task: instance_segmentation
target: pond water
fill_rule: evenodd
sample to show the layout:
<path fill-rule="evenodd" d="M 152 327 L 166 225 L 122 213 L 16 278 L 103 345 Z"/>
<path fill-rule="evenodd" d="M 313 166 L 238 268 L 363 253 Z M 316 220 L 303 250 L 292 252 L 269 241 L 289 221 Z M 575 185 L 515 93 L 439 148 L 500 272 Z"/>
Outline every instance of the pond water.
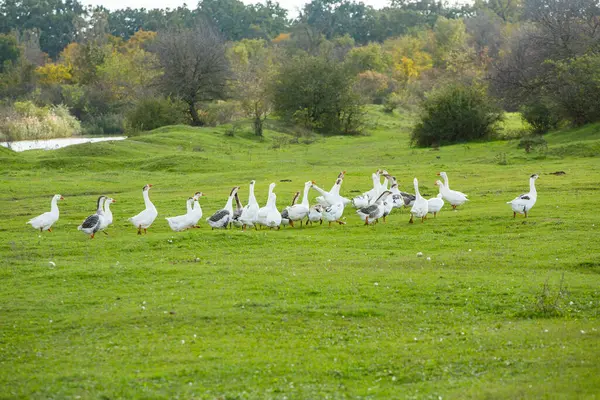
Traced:
<path fill-rule="evenodd" d="M 20 152 L 28 150 L 42 149 L 45 150 L 52 150 L 62 148 L 67 146 L 85 143 L 90 143 L 117 140 L 123 140 L 128 137 L 123 136 L 112 136 L 108 137 L 89 137 L 85 138 L 81 137 L 73 138 L 60 138 L 44 140 L 32 140 L 9 142 L 0 142 L 0 145 L 12 149 L 13 151 Z"/>

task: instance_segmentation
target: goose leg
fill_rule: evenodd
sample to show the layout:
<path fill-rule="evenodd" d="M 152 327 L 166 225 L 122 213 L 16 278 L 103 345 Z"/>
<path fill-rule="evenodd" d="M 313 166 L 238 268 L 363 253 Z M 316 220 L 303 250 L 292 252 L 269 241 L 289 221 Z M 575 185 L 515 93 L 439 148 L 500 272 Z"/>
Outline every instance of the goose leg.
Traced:
<path fill-rule="evenodd" d="M 524 211 L 524 215 L 526 219 L 527 217 L 527 211 Z"/>
<path fill-rule="evenodd" d="M 140 235 L 141 235 L 141 226 L 142 225 L 138 226 L 138 230 L 137 234 Z"/>
<path fill-rule="evenodd" d="M 513 212 L 513 218 L 516 218 L 516 212 Z"/>
<path fill-rule="evenodd" d="M 144 234 L 147 234 L 147 230 L 148 229 L 144 228 Z"/>
<path fill-rule="evenodd" d="M 411 215 L 411 219 L 410 217 L 409 223 L 412 224 L 414 223 L 413 219 L 414 215 L 412 213 Z"/>
<path fill-rule="evenodd" d="M 48 232 L 52 232 L 52 229 L 50 228 L 48 228 Z"/>
<path fill-rule="evenodd" d="M 369 223 L 369 219 L 368 215 L 365 219 L 365 225 L 368 225 Z"/>
<path fill-rule="evenodd" d="M 290 218 L 289 222 L 290 226 L 294 227 L 294 224 L 292 220 Z"/>
<path fill-rule="evenodd" d="M 93 239 L 95 235 L 95 233 L 92 233 L 90 237 L 90 239 Z"/>
<path fill-rule="evenodd" d="M 383 216 L 383 223 L 386 223 L 386 218 L 387 217 Z"/>
<path fill-rule="evenodd" d="M 343 225 L 347 224 L 346 223 L 342 221 L 338 220 L 335 221 L 339 223 L 337 224 Z"/>
<path fill-rule="evenodd" d="M 456 207 L 456 205 L 452 205 L 453 210 L 456 210 L 457 205 Z"/>
<path fill-rule="evenodd" d="M 43 228 L 44 227 L 40 228 L 40 232 L 43 232 Z"/>
<path fill-rule="evenodd" d="M 329 221 L 329 227 L 331 227 L 331 225 L 332 221 Z"/>
<path fill-rule="evenodd" d="M 422 222 L 423 223 L 425 219 L 425 217 L 423 217 L 421 218 Z"/>
<path fill-rule="evenodd" d="M 320 219 L 320 225 L 322 225 L 323 221 L 324 220 Z"/>

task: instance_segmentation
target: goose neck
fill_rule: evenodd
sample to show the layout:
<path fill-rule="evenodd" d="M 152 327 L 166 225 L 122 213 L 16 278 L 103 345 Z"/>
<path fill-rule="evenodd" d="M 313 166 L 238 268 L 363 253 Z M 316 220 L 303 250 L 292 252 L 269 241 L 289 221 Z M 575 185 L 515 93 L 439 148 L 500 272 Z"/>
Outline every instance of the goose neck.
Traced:
<path fill-rule="evenodd" d="M 310 185 L 305 185 L 302 202 L 301 204 L 306 207 L 308 208 L 309 206 L 308 194 L 310 187 Z"/>
<path fill-rule="evenodd" d="M 228 199 L 224 209 L 230 212 L 230 213 L 234 213 L 233 212 L 232 204 L 234 195 L 230 195 Z"/>
<path fill-rule="evenodd" d="M 51 202 L 51 212 L 54 214 L 58 214 L 59 212 L 58 206 L 57 201 L 58 203 L 58 198 L 54 197 Z"/>

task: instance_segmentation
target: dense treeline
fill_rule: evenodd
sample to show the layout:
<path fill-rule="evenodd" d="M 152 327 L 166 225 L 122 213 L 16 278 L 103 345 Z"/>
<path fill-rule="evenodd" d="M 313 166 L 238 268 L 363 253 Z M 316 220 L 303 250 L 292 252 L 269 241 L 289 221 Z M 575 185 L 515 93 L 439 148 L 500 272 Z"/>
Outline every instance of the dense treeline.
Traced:
<path fill-rule="evenodd" d="M 10 140 L 40 134 L 40 118 L 65 119 L 64 123 L 88 134 L 108 134 L 151 129 L 166 124 L 212 125 L 250 117 L 256 135 L 262 135 L 264 121 L 270 114 L 314 131 L 329 134 L 353 134 L 363 132 L 363 104 L 381 104 L 389 113 L 398 107 L 421 112 L 421 120 L 413 133 L 414 143 L 427 146 L 486 137 L 493 133 L 504 110 L 521 110 L 535 133 L 543 133 L 565 121 L 579 125 L 600 119 L 600 4 L 600 0 L 477 0 L 473 6 L 450 7 L 436 0 L 392 0 L 389 6 L 379 10 L 351 0 L 314 0 L 306 4 L 296 19 L 288 18 L 287 11 L 272 1 L 247 5 L 238 0 L 201 0 L 195 8 L 110 10 L 82 6 L 77 0 L 3 0 L 0 4 L 0 134 Z"/>

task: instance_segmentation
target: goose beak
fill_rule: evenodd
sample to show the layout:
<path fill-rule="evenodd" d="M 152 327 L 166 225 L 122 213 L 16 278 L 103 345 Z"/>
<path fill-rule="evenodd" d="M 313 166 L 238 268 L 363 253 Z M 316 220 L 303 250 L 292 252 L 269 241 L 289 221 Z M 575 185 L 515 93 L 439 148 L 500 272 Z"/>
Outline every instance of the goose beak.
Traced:
<path fill-rule="evenodd" d="M 316 181 L 313 180 L 312 182 L 311 180 L 312 184 L 316 184 Z"/>
<path fill-rule="evenodd" d="M 64 200 L 64 197 L 62 196 L 60 196 L 60 200 Z"/>
<path fill-rule="evenodd" d="M 116 203 L 116 199 L 112 199 L 112 203 Z"/>
<path fill-rule="evenodd" d="M 154 186 L 152 184 L 148 184 L 148 185 L 150 188 Z"/>
<path fill-rule="evenodd" d="M 438 176 L 441 176 L 440 173 L 435 174 Z"/>

